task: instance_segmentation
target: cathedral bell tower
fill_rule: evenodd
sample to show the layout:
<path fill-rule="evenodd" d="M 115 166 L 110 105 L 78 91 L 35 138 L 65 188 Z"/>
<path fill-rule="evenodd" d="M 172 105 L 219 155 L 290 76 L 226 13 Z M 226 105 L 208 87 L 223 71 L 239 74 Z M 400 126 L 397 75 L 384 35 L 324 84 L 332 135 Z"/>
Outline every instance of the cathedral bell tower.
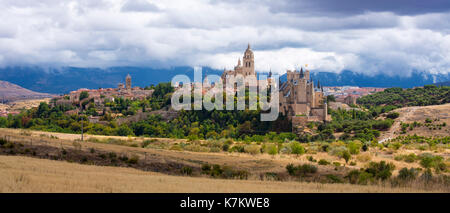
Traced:
<path fill-rule="evenodd" d="M 248 47 L 245 52 L 243 58 L 243 71 L 244 76 L 253 75 L 255 75 L 254 60 L 254 56 L 253 52 L 250 47 L 250 44 L 248 44 Z"/>

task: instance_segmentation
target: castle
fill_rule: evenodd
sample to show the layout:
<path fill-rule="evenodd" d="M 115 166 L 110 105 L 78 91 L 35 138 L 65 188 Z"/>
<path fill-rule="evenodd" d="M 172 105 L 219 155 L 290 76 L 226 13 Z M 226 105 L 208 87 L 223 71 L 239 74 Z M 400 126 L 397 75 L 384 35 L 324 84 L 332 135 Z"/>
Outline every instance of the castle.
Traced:
<path fill-rule="evenodd" d="M 314 86 L 314 83 L 310 77 L 310 71 L 302 68 L 300 71 L 287 71 L 287 81 L 282 84 L 279 88 L 279 100 L 280 112 L 291 120 L 293 127 L 297 128 L 298 127 L 306 126 L 307 122 L 323 122 L 328 121 L 332 118 L 327 114 L 327 104 L 324 96 L 323 89 L 318 81 L 317 87 Z M 233 70 L 224 70 L 221 78 L 225 85 L 227 76 L 231 75 L 235 76 L 239 74 L 245 77 L 251 75 L 256 75 L 255 70 L 254 55 L 249 44 L 244 53 L 242 65 L 240 58 Z M 271 80 L 271 73 L 270 71 L 268 80 Z"/>
<path fill-rule="evenodd" d="M 320 86 L 319 80 L 316 88 L 314 85 L 314 81 L 310 78 L 310 71 L 308 70 L 303 71 L 302 67 L 300 71 L 287 71 L 287 81 L 282 84 L 279 89 L 279 98 L 280 112 L 291 120 L 293 127 L 305 126 L 307 122 L 322 122 L 329 121 L 330 117 L 327 112 L 327 104 L 323 94 L 323 90 Z"/>

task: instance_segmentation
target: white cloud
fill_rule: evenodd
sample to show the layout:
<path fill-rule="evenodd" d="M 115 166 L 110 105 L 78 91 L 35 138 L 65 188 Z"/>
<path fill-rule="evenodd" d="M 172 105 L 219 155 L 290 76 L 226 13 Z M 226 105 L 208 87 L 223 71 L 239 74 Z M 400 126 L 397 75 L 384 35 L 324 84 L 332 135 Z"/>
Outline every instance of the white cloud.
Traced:
<path fill-rule="evenodd" d="M 220 69 L 233 67 L 250 41 L 255 52 L 256 68 L 261 71 L 272 71 L 283 73 L 288 70 L 308 63 L 310 69 L 338 72 L 345 69 L 371 74 L 382 72 L 398 75 L 405 75 L 416 69 L 437 73 L 450 73 L 450 34 L 450 13 L 440 12 L 399 15 L 391 11 L 377 10 L 351 14 L 328 15 L 321 9 L 318 13 L 304 11 L 299 13 L 282 10 L 276 10 L 267 2 L 199 1 L 174 0 L 170 1 L 157 0 L 119 1 L 110 0 L 96 1 L 58 1 L 54 0 L 38 1 L 19 1 L 5 0 L 0 3 L 0 20 L 7 20 L 0 23 L 0 65 L 43 65 L 92 67 L 93 66 L 156 66 L 205 65 Z"/>

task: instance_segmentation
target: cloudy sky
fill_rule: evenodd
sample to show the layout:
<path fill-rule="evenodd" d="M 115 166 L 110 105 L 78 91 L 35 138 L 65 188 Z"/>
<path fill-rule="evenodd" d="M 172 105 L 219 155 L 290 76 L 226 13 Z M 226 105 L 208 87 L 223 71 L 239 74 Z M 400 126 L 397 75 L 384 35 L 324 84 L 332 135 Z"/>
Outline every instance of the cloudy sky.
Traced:
<path fill-rule="evenodd" d="M 394 75 L 407 75 L 413 70 L 421 70 L 436 73 L 450 73 L 450 0 L 384 0 L 372 1 L 350 0 L 317 0 L 313 1 L 295 0 L 251 0 L 243 2 L 239 0 L 198 0 L 194 1 L 180 0 L 137 0 L 133 1 L 119 0 L 79 0 L 75 1 L 53 0 L 0 0 L 0 66 L 30 65 L 45 66 L 107 67 L 114 66 L 140 66 L 165 67 L 185 65 L 194 66 L 209 66 L 219 69 L 232 69 L 249 42 L 255 53 L 256 69 L 260 71 L 272 70 L 279 73 L 308 64 L 309 69 L 338 72 L 344 69 L 370 74 L 383 72 Z"/>

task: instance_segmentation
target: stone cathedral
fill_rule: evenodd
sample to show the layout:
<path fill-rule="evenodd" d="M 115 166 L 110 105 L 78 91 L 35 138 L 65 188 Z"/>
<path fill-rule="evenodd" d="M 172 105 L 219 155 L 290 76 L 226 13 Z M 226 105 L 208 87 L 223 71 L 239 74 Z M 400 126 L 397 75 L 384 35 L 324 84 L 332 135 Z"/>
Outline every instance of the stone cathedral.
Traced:
<path fill-rule="evenodd" d="M 300 71 L 294 70 L 295 71 L 287 70 L 287 81 L 282 83 L 279 89 L 279 102 L 280 112 L 291 120 L 294 128 L 305 126 L 309 122 L 324 122 L 330 120 L 330 116 L 327 113 L 327 104 L 319 81 L 316 87 L 310 76 L 310 71 L 302 68 Z M 225 86 L 226 80 L 226 76 L 231 75 L 235 76 L 239 74 L 245 77 L 249 75 L 256 75 L 255 70 L 254 55 L 249 44 L 244 53 L 241 64 L 241 59 L 238 59 L 238 63 L 234 68 L 234 70 L 223 70 L 222 79 Z"/>

